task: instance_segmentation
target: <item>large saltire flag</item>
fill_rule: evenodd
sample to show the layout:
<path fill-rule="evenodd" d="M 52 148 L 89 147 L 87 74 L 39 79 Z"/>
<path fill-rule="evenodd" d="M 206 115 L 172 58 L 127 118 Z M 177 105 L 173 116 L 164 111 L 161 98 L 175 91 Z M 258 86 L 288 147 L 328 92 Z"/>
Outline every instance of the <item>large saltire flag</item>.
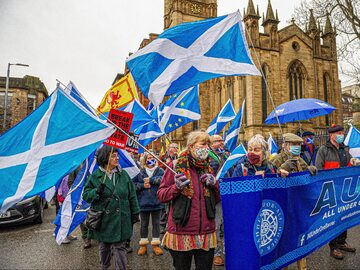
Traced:
<path fill-rule="evenodd" d="M 114 84 L 106 93 L 97 109 L 101 113 L 107 112 L 113 109 L 119 108 L 125 106 L 131 102 L 135 99 L 138 99 L 137 89 L 134 81 L 130 73 L 128 73 Z"/>
<path fill-rule="evenodd" d="M 261 75 L 252 61 L 242 26 L 242 19 L 239 11 L 231 14 L 215 18 L 194 22 L 184 23 L 166 30 L 159 37 L 143 48 L 130 56 L 127 60 L 127 64 L 139 88 L 148 99 L 157 107 L 162 101 L 164 96 L 172 95 L 199 84 L 210 79 L 224 76 L 245 75 Z"/>
<path fill-rule="evenodd" d="M 236 147 L 238 139 L 238 135 L 240 131 L 242 122 L 242 119 L 244 114 L 245 100 L 244 100 L 242 105 L 238 113 L 233 121 L 230 126 L 228 130 L 227 135 L 224 141 L 224 144 L 231 153 Z"/>
<path fill-rule="evenodd" d="M 360 158 L 360 131 L 355 127 L 351 125 L 351 126 L 347 135 L 345 139 L 344 144 L 350 147 L 350 153 L 353 157 Z"/>
<path fill-rule="evenodd" d="M 247 154 L 247 152 L 245 148 L 242 143 L 239 145 L 238 145 L 225 162 L 218 172 L 216 176 L 216 179 L 219 179 L 225 177 L 227 172 L 229 171 L 240 158 Z"/>
<path fill-rule="evenodd" d="M 161 109 L 160 127 L 164 133 L 168 133 L 190 122 L 201 119 L 199 100 L 199 94 L 198 85 L 182 92 L 178 94 L 175 94 L 162 105 L 160 111 Z"/>
<path fill-rule="evenodd" d="M 227 102 L 218 114 L 213 120 L 210 125 L 206 131 L 209 135 L 219 134 L 221 130 L 225 127 L 227 123 L 234 119 L 236 116 L 233 106 L 230 99 Z"/>
<path fill-rule="evenodd" d="M 0 212 L 4 212 L 10 207 L 20 201 L 38 194 L 54 186 L 58 180 L 76 168 L 93 151 L 107 138 L 115 131 L 114 127 L 92 114 L 61 89 L 57 88 L 37 109 L 15 126 L 0 137 Z"/>

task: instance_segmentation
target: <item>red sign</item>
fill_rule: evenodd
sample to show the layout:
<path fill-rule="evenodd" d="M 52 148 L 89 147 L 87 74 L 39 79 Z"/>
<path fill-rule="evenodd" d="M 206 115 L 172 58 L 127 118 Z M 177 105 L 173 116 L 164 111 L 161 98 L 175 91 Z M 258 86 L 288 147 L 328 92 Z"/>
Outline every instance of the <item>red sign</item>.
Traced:
<path fill-rule="evenodd" d="M 120 111 L 115 109 L 111 109 L 109 113 L 108 119 L 122 129 L 127 133 L 129 133 L 133 118 L 134 115 L 131 113 Z M 105 144 L 109 146 L 121 149 L 125 149 L 128 136 L 123 133 L 122 131 L 118 129 L 115 133 L 111 134 L 113 135 L 107 139 L 104 143 Z"/>

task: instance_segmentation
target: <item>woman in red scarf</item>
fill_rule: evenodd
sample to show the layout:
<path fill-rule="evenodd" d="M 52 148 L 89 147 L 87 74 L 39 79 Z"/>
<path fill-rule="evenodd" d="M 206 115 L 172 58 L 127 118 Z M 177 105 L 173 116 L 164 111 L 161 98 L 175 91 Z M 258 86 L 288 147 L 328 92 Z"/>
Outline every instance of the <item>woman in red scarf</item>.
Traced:
<path fill-rule="evenodd" d="M 208 156 L 210 140 L 210 136 L 206 133 L 201 131 L 194 131 L 189 134 L 186 148 L 180 155 L 177 161 L 171 164 L 176 173 L 166 170 L 157 193 L 159 201 L 165 203 L 170 203 L 170 208 L 168 222 L 168 230 L 164 236 L 162 241 L 162 245 L 168 248 L 172 256 L 175 269 L 190 269 L 193 256 L 195 260 L 196 269 L 211 269 L 216 245 L 215 220 L 215 204 L 220 201 L 219 186 L 213 174 Z"/>

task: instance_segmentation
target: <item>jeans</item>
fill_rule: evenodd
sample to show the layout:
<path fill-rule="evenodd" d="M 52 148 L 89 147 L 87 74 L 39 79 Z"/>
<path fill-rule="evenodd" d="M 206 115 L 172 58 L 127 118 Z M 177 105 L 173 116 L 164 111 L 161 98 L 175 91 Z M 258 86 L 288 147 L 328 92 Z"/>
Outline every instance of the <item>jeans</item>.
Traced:
<path fill-rule="evenodd" d="M 108 269 L 110 266 L 111 258 L 112 254 L 114 256 L 115 264 L 115 269 L 118 270 L 125 270 L 126 268 L 126 256 L 127 252 L 126 247 L 126 242 L 109 243 L 99 242 L 99 251 L 100 255 L 101 269 L 104 270 Z"/>
<path fill-rule="evenodd" d="M 156 210 L 158 211 L 146 211 L 140 212 L 141 224 L 140 233 L 140 237 L 143 238 L 148 238 L 148 230 L 150 218 L 150 214 L 151 215 L 152 223 L 152 238 L 159 238 L 160 236 L 160 220 L 161 210 Z"/>
<path fill-rule="evenodd" d="M 195 259 L 195 269 L 198 270 L 208 270 L 212 269 L 213 260 L 214 256 L 214 248 L 213 248 L 206 251 L 202 249 L 196 249 L 188 251 L 179 251 L 169 250 L 171 255 L 173 259 L 173 265 L 175 268 L 175 270 L 191 270 L 192 258 L 193 256 Z"/>
<path fill-rule="evenodd" d="M 221 256 L 223 252 L 222 251 L 222 241 L 220 241 L 220 234 L 221 226 L 223 222 L 222 205 L 221 201 L 217 204 L 216 205 L 216 214 L 215 218 L 216 228 L 217 248 L 215 250 L 215 256 Z"/>

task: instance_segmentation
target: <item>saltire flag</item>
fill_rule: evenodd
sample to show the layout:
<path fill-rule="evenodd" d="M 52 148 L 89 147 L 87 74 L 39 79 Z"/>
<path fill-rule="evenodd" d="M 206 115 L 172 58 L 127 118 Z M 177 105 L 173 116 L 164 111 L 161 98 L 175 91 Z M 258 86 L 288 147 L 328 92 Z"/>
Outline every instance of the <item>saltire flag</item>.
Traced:
<path fill-rule="evenodd" d="M 147 111 L 150 112 L 153 110 L 154 106 L 151 102 L 149 102 L 146 108 Z"/>
<path fill-rule="evenodd" d="M 135 99 L 134 101 L 129 104 L 125 107 L 121 108 L 123 111 L 132 113 L 135 115 L 134 116 L 130 130 L 130 131 L 134 131 L 136 129 L 147 124 L 153 120 L 152 116 L 149 113 L 138 100 Z"/>
<path fill-rule="evenodd" d="M 56 192 L 56 191 L 60 185 L 62 179 L 61 179 L 55 184 L 56 185 L 43 192 L 39 194 L 40 197 L 44 199 L 48 202 L 50 202 L 53 198 Z"/>
<path fill-rule="evenodd" d="M 228 129 L 226 137 L 224 141 L 224 144 L 231 153 L 236 147 L 238 139 L 238 135 L 240 131 L 242 122 L 242 119 L 244 114 L 245 100 L 244 100 L 240 109 L 238 113 Z"/>
<path fill-rule="evenodd" d="M 130 73 L 128 73 L 115 83 L 106 93 L 97 109 L 101 113 L 107 112 L 113 109 L 119 108 L 125 106 L 131 102 L 135 99 L 138 99 L 137 89 L 134 81 Z"/>
<path fill-rule="evenodd" d="M 82 200 L 82 195 L 85 182 L 86 184 L 87 177 L 95 171 L 98 167 L 96 161 L 95 150 L 85 161 L 63 203 L 54 221 L 55 227 L 55 236 L 56 242 L 60 245 L 65 238 L 78 226 L 83 223 L 86 217 L 86 213 L 89 207 L 89 204 Z M 119 166 L 129 174 L 130 178 L 134 178 L 140 171 L 128 152 L 124 150 L 117 149 L 119 154 Z"/>
<path fill-rule="evenodd" d="M 84 100 L 86 100 L 83 95 L 79 92 L 74 83 L 70 81 L 66 88 L 62 90 L 71 96 L 85 108 L 95 115 L 96 115 L 96 113 L 92 107 L 88 105 L 88 103 Z"/>
<path fill-rule="evenodd" d="M 271 156 L 273 156 L 277 155 L 278 151 L 278 146 L 273 138 L 271 134 L 270 135 L 267 142 L 269 150 Z"/>
<path fill-rule="evenodd" d="M 141 127 L 140 127 L 134 131 L 134 134 L 139 135 L 138 142 L 140 144 L 145 147 L 153 141 L 165 134 L 164 133 L 160 128 L 158 124 L 159 107 L 154 107 L 150 114 L 153 118 L 153 120 L 147 124 Z M 140 154 L 144 152 L 144 149 L 140 146 L 138 152 Z"/>
<path fill-rule="evenodd" d="M 238 160 L 242 157 L 248 153 L 242 143 L 239 145 L 238 145 L 225 162 L 218 172 L 216 176 L 216 179 L 224 178 L 229 169 L 231 169 Z"/>
<path fill-rule="evenodd" d="M 197 85 L 184 91 L 178 94 L 175 94 L 164 103 L 160 108 L 161 112 L 160 125 L 161 130 L 165 133 L 169 133 L 182 126 L 190 122 L 201 119 L 199 100 L 199 90 Z"/>
<path fill-rule="evenodd" d="M 350 147 L 350 153 L 353 157 L 360 158 L 360 131 L 355 127 L 351 125 L 351 126 L 347 135 L 345 139 L 344 144 Z"/>
<path fill-rule="evenodd" d="M 19 123 L 1 136 L 0 145 L 0 212 L 4 212 L 10 207 L 20 201 L 38 194 L 54 186 L 58 180 L 76 168 L 92 151 L 115 131 L 114 127 L 98 118 L 76 102 L 74 98 L 64 92 L 61 88 L 57 88 L 39 107 Z"/>
<path fill-rule="evenodd" d="M 262 76 L 253 63 L 248 47 L 242 25 L 242 20 L 239 10 L 238 12 L 223 16 L 200 21 L 185 23 L 176 26 L 166 30 L 156 39 L 146 46 L 130 56 L 127 60 L 127 64 L 139 88 L 148 99 L 156 106 L 160 104 L 165 96 L 180 92 L 210 79 L 224 76 L 245 75 L 253 75 Z"/>
<path fill-rule="evenodd" d="M 234 119 L 236 116 L 233 106 L 230 99 L 227 102 L 218 114 L 213 120 L 210 125 L 206 131 L 209 135 L 219 134 L 221 130 L 225 127 L 227 123 Z"/>

